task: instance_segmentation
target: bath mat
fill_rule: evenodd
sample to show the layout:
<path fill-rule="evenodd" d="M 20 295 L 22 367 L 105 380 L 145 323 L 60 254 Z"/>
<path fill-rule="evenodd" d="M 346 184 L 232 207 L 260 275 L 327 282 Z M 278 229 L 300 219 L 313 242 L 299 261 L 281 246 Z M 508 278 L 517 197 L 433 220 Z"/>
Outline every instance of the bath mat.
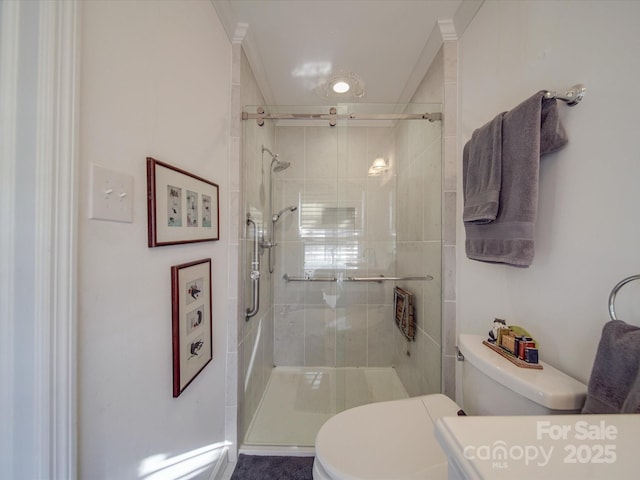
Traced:
<path fill-rule="evenodd" d="M 240 454 L 236 466 L 230 480 L 312 480 L 312 473 L 314 457 L 271 456 L 264 456 Z"/>

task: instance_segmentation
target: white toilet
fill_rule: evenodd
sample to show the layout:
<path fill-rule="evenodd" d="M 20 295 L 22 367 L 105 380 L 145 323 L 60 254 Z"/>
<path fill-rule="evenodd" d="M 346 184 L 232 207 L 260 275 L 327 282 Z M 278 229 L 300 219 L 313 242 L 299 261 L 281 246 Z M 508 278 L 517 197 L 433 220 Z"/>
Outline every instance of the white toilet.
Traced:
<path fill-rule="evenodd" d="M 457 416 L 462 408 L 443 394 L 433 394 L 401 400 L 377 403 L 354 408 L 334 416 L 323 425 L 316 438 L 313 480 L 406 479 L 447 479 L 447 459 L 434 435 L 434 423 L 441 417 Z M 477 335 L 460 335 L 459 348 L 464 358 L 461 371 L 462 395 L 464 410 L 467 415 L 542 415 L 579 413 L 586 398 L 587 386 L 541 361 L 543 370 L 520 368 L 482 344 L 484 337 Z"/>

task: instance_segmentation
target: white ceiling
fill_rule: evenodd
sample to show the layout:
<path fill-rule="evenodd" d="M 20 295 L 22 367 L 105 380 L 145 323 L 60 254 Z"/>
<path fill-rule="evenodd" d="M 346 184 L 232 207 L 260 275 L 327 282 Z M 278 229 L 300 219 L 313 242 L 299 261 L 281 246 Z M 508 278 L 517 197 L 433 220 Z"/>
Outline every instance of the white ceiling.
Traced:
<path fill-rule="evenodd" d="M 242 44 L 267 103 L 271 105 L 321 105 L 338 103 L 335 98 L 324 97 L 315 90 L 338 73 L 355 73 L 365 84 L 365 95 L 360 101 L 349 98 L 340 100 L 349 103 L 357 101 L 371 103 L 404 103 L 409 101 L 442 42 L 437 20 L 453 20 L 470 0 L 456 0 L 211 0 L 231 40 L 244 37 Z M 474 14 L 481 2 L 471 0 L 476 6 L 472 8 Z"/>

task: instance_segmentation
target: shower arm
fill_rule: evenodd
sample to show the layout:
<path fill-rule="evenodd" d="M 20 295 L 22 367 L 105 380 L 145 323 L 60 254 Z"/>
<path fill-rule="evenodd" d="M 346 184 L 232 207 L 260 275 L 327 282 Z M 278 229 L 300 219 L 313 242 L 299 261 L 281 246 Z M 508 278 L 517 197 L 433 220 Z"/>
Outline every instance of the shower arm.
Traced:
<path fill-rule="evenodd" d="M 269 165 L 268 175 L 269 177 L 269 207 L 268 216 L 271 220 L 271 229 L 266 229 L 263 221 L 263 230 L 260 242 L 259 243 L 259 247 L 263 249 L 268 249 L 268 270 L 270 274 L 273 273 L 274 269 L 272 265 L 272 247 L 274 247 L 278 244 L 273 241 L 274 237 L 273 231 L 275 227 L 275 223 L 273 220 L 273 186 L 272 188 L 273 180 L 273 166 L 278 160 L 278 155 L 273 153 L 266 147 L 263 144 L 261 148 L 262 155 L 266 152 L 271 156 L 271 161 Z"/>
<path fill-rule="evenodd" d="M 275 160 L 278 156 L 279 155 L 275 154 L 272 152 L 266 147 L 265 148 L 263 144 L 262 147 L 262 153 L 267 152 L 272 158 L 272 164 L 274 159 Z"/>
<path fill-rule="evenodd" d="M 264 249 L 269 249 L 269 256 L 272 248 L 278 245 L 273 240 L 273 233 L 275 226 L 275 221 L 273 220 L 272 205 L 272 183 L 271 168 L 270 166 L 269 179 L 269 217 L 271 220 L 271 229 L 265 229 L 263 226 L 263 230 L 262 237 L 260 243 L 260 247 Z M 272 272 L 271 265 L 269 261 L 269 268 L 271 274 Z M 263 149 L 269 153 L 271 153 L 269 150 L 263 147 Z M 265 231 L 268 233 L 265 235 Z M 263 224 L 264 226 L 264 219 Z"/>
<path fill-rule="evenodd" d="M 270 274 L 274 272 L 272 248 L 276 246 L 274 233 L 275 229 L 275 224 L 282 212 L 275 216 L 273 213 L 273 174 L 289 167 L 290 163 L 285 161 L 283 162 L 279 159 L 279 155 L 274 153 L 262 144 L 261 149 L 263 157 L 263 172 L 264 170 L 264 153 L 267 152 L 272 158 L 269 168 L 269 217 L 271 220 L 271 229 L 267 230 L 263 219 L 263 229 L 262 238 L 260 243 L 260 247 L 269 249 L 268 256 L 268 268 Z M 265 236 L 265 229 L 267 233 Z"/>
<path fill-rule="evenodd" d="M 273 216 L 272 185 L 273 181 L 272 177 L 273 173 L 273 164 L 278 161 L 278 154 L 274 154 L 273 152 L 263 145 L 261 147 L 261 152 L 263 155 L 266 151 L 271 157 L 271 161 L 269 167 L 269 207 L 268 216 L 271 220 Z M 263 224 L 263 229 L 262 238 L 260 243 L 260 247 L 263 248 L 272 249 L 270 248 L 277 245 L 273 241 L 273 234 L 272 230 L 268 230 L 266 236 L 265 234 L 264 221 Z M 264 170 L 264 163 L 263 164 L 263 172 Z M 272 229 L 273 227 L 273 221 L 272 223 Z"/>

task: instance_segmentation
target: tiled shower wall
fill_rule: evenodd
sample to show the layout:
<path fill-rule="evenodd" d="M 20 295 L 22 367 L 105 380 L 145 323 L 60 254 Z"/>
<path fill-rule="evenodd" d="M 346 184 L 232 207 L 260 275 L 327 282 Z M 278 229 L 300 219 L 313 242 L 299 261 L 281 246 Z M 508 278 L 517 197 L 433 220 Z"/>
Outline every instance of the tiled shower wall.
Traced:
<path fill-rule="evenodd" d="M 387 366 L 392 364 L 393 349 L 390 341 L 394 327 L 392 319 L 393 286 L 389 283 L 321 282 L 286 282 L 283 275 L 302 277 L 393 275 L 395 270 L 394 257 L 395 244 L 396 204 L 395 176 L 392 170 L 378 177 L 367 177 L 367 171 L 375 156 L 382 156 L 393 166 L 396 160 L 396 131 L 390 127 L 330 127 L 326 124 L 321 126 L 282 126 L 276 128 L 276 145 L 281 156 L 292 162 L 292 167 L 282 172 L 277 183 L 275 211 L 291 205 L 298 207 L 296 211 L 284 215 L 276 232 L 278 241 L 276 270 L 274 274 L 274 333 L 276 365 L 319 366 Z"/>

